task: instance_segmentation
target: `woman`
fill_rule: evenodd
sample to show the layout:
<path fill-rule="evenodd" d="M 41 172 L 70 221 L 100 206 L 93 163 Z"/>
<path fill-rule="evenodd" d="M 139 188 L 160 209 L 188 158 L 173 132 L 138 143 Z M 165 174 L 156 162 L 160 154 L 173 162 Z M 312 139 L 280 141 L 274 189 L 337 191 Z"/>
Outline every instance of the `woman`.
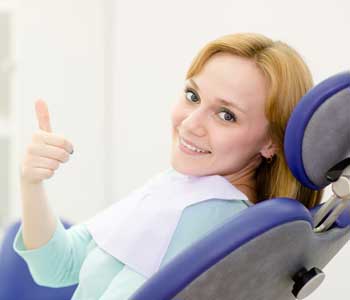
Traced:
<path fill-rule="evenodd" d="M 52 134 L 46 105 L 42 102 L 36 102 L 40 129 L 34 136 L 21 167 L 21 181 L 23 222 L 14 242 L 14 249 L 28 262 L 34 280 L 42 285 L 57 287 L 80 283 L 72 299 L 127 299 L 149 278 L 132 265 L 133 261 L 139 259 L 140 271 L 147 260 L 146 248 L 128 247 L 123 254 L 124 240 L 134 246 L 140 240 L 152 240 L 152 235 L 140 236 L 144 228 L 139 224 L 146 224 L 147 229 L 164 230 L 147 219 L 145 223 L 136 216 L 118 225 L 124 211 L 131 208 L 132 203 L 146 204 L 138 212 L 140 217 L 147 208 L 150 214 L 161 206 L 172 205 L 173 202 L 147 200 L 143 202 L 138 202 L 155 183 L 159 187 L 166 186 L 165 192 L 172 188 L 175 181 L 180 178 L 179 189 L 184 185 L 205 180 L 212 180 L 237 190 L 235 201 L 228 201 L 217 193 L 218 197 L 206 198 L 211 201 L 194 201 L 192 205 L 184 205 L 177 213 L 183 212 L 179 220 L 174 222 L 176 229 L 173 233 L 166 232 L 169 243 L 163 245 L 160 268 L 184 249 L 248 206 L 247 202 L 255 203 L 276 197 L 290 197 L 295 198 L 310 208 L 319 203 L 322 195 L 320 191 L 313 191 L 301 186 L 291 174 L 286 164 L 283 152 L 284 131 L 290 114 L 299 100 L 312 86 L 312 79 L 309 71 L 302 59 L 290 46 L 257 34 L 234 34 L 221 37 L 207 44 L 194 59 L 187 73 L 185 87 L 172 111 L 172 138 L 171 169 L 130 196 L 127 201 L 117 201 L 126 205 L 110 209 L 96 217 L 93 222 L 76 225 L 66 230 L 50 210 L 42 184 L 43 180 L 52 176 L 59 163 L 67 161 L 73 146 L 68 140 Z M 161 180 L 168 174 L 175 174 L 171 181 Z M 107 229 L 109 233 L 108 242 L 104 243 Z M 120 228 L 128 228 L 123 237 Z M 157 217 L 164 217 L 159 209 Z M 149 250 L 156 246 L 149 242 Z M 205 189 L 209 184 L 200 187 Z"/>

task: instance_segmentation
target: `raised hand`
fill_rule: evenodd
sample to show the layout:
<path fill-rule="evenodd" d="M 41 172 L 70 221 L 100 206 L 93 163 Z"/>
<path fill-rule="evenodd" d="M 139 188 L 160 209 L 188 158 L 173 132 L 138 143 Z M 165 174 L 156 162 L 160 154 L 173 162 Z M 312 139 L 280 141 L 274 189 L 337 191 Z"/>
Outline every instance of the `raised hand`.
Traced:
<path fill-rule="evenodd" d="M 46 103 L 41 100 L 37 100 L 35 104 L 35 109 L 39 127 L 38 131 L 34 132 L 31 143 L 28 146 L 23 160 L 21 164 L 21 180 L 30 183 L 38 183 L 53 176 L 54 172 L 59 168 L 60 164 L 69 161 L 69 155 L 73 153 L 73 145 L 65 137 L 54 134 L 51 127 L 49 111 Z"/>

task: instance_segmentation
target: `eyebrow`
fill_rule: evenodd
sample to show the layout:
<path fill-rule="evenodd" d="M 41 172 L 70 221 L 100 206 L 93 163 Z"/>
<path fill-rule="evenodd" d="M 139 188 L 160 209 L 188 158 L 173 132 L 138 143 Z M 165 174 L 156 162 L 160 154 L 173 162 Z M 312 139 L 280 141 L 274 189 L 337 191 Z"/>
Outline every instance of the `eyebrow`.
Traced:
<path fill-rule="evenodd" d="M 219 98 L 215 98 L 215 100 L 219 101 L 221 103 L 225 104 L 227 106 L 233 107 L 239 110 L 244 113 L 246 113 L 246 111 L 241 108 L 236 104 L 230 101 L 228 101 L 224 99 Z M 188 80 L 199 92 L 200 90 L 197 84 L 193 79 L 189 78 Z"/>

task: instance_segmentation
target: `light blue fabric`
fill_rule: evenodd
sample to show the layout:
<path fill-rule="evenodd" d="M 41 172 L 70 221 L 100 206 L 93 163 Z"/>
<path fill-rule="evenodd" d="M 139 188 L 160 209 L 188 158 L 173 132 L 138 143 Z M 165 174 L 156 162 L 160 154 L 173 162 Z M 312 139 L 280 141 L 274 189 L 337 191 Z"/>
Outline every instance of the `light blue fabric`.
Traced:
<path fill-rule="evenodd" d="M 22 225 L 17 233 L 13 245 L 15 251 L 24 258 L 28 265 L 34 280 L 40 285 L 52 287 L 61 287 L 79 283 L 72 300 L 127 300 L 147 279 L 105 252 L 97 246 L 83 223 L 77 224 L 66 230 L 57 218 L 57 227 L 54 234 L 47 244 L 37 249 L 31 250 L 26 250 L 22 237 Z M 200 239 L 248 206 L 248 202 L 241 200 L 231 200 L 211 199 L 191 205 L 185 208 L 179 222 L 161 265 L 162 267 L 178 254 L 193 243 Z"/>

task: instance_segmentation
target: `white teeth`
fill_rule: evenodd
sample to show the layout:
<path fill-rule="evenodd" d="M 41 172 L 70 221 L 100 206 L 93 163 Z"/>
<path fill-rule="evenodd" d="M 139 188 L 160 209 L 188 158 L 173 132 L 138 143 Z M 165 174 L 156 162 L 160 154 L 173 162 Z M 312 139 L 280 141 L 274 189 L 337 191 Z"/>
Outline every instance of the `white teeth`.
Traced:
<path fill-rule="evenodd" d="M 205 151 L 197 148 L 187 144 L 186 143 L 182 138 L 180 140 L 181 144 L 182 144 L 187 148 L 193 151 L 203 153 L 210 153 L 207 151 Z"/>

